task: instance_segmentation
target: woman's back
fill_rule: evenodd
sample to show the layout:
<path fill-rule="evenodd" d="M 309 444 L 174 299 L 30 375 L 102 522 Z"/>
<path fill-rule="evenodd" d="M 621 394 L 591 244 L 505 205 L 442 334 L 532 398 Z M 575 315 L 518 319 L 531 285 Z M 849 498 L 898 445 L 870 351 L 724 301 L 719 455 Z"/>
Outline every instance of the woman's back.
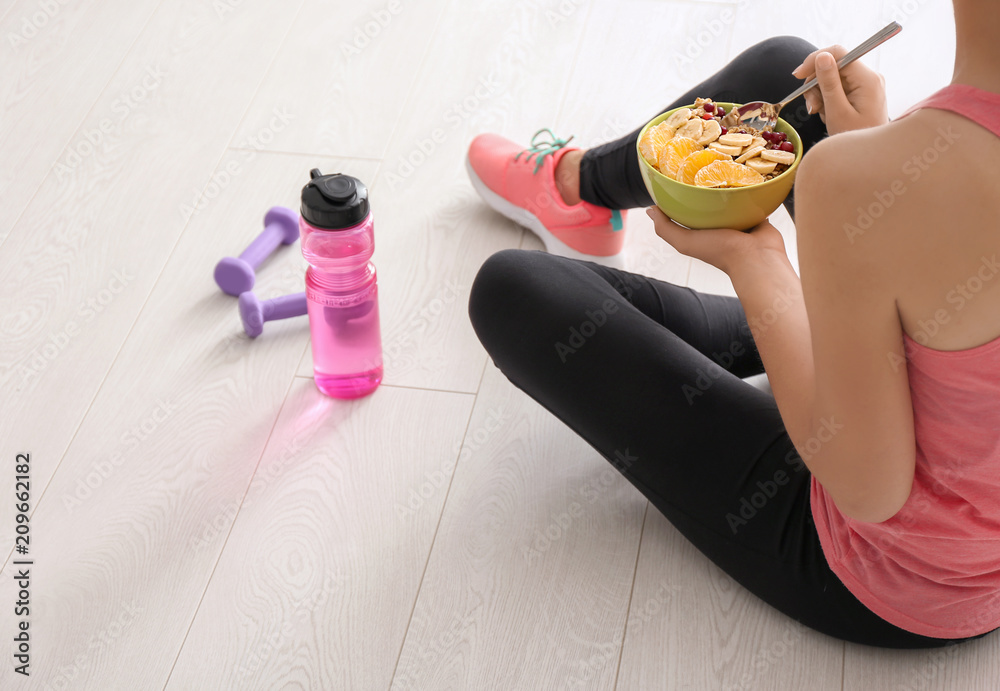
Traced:
<path fill-rule="evenodd" d="M 844 225 L 848 240 L 880 267 L 894 295 L 902 330 L 918 343 L 936 350 L 952 351 L 972 348 L 1000 337 L 1000 195 L 995 194 L 1000 173 L 1000 136 L 961 114 L 929 107 L 919 109 L 884 126 L 840 134 L 826 142 L 844 162 L 838 172 L 849 177 L 854 190 L 847 194 L 857 208 L 856 222 Z M 1000 95 L 974 90 L 978 100 L 962 102 L 971 87 L 945 87 L 937 97 L 942 101 L 959 104 L 1000 124 Z"/>
<path fill-rule="evenodd" d="M 962 86 L 948 86 L 888 125 L 840 134 L 824 143 L 818 160 L 830 166 L 831 192 L 838 193 L 856 220 L 843 224 L 852 260 L 863 258 L 857 277 L 867 299 L 886 307 L 884 316 L 900 330 L 896 338 L 870 336 L 880 349 L 899 337 L 904 347 L 870 355 L 883 371 L 905 372 L 912 418 L 913 477 L 906 502 L 893 516 L 881 522 L 859 522 L 841 513 L 823 485 L 813 480 L 811 503 L 818 534 L 832 569 L 869 608 L 898 626 L 930 636 L 945 638 L 972 635 L 1000 625 L 997 591 L 1000 568 L 1000 483 L 997 479 L 1000 443 L 1000 411 L 994 403 L 1000 395 L 1000 263 L 996 219 L 1000 214 L 1000 203 L 993 192 L 1000 169 L 1000 96 Z M 950 110 L 957 108 L 975 114 L 981 124 Z M 870 334 L 858 333 L 852 336 L 866 343 Z"/>

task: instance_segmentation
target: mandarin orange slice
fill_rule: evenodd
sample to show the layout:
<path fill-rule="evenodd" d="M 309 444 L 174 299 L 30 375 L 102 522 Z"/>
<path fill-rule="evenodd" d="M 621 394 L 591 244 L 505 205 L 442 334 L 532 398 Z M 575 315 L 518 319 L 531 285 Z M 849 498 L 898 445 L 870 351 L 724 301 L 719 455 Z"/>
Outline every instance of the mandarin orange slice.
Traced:
<path fill-rule="evenodd" d="M 675 132 L 675 128 L 669 126 L 664 122 L 648 129 L 642 138 L 639 143 L 640 152 L 649 164 L 656 167 L 660 151 L 673 136 Z"/>
<path fill-rule="evenodd" d="M 677 179 L 680 182 L 691 185 L 695 185 L 695 176 L 701 169 L 715 161 L 731 161 L 732 157 L 712 149 L 705 149 L 690 154 L 683 160 L 678 170 Z"/>
<path fill-rule="evenodd" d="M 703 147 L 691 138 L 678 136 L 671 139 L 661 151 L 658 160 L 658 167 L 661 172 L 671 178 L 676 179 L 678 170 L 684 159 L 691 154 L 703 150 Z"/>
<path fill-rule="evenodd" d="M 745 165 L 739 164 L 732 161 L 715 161 L 699 170 L 695 176 L 695 186 L 718 188 L 727 187 L 743 187 L 761 183 L 765 181 L 764 177 L 759 173 Z"/>

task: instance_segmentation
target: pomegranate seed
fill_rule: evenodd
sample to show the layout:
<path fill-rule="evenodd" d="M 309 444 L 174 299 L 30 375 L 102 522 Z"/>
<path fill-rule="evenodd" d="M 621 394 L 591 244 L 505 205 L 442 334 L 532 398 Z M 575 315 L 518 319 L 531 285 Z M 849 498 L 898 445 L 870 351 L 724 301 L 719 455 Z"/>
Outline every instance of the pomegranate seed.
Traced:
<path fill-rule="evenodd" d="M 790 142 L 786 141 L 781 143 L 779 147 L 781 151 L 790 152 L 794 152 L 794 145 Z"/>
<path fill-rule="evenodd" d="M 712 113 L 714 112 L 716 107 L 714 103 L 706 103 L 702 105 L 704 109 L 707 113 Z"/>
<path fill-rule="evenodd" d="M 713 115 L 709 113 L 706 113 L 702 115 L 702 119 L 705 120 L 710 120 L 715 119 Z"/>

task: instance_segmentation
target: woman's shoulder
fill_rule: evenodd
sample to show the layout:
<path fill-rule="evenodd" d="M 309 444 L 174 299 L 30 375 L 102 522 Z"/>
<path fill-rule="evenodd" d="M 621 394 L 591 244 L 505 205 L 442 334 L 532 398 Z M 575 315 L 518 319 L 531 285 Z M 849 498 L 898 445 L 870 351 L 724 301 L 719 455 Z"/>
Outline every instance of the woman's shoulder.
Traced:
<path fill-rule="evenodd" d="M 801 163 L 802 167 L 813 172 L 818 168 L 831 174 L 839 173 L 844 183 L 858 187 L 900 178 L 900 182 L 915 184 L 923 179 L 937 184 L 936 178 L 948 178 L 956 165 L 970 170 L 982 165 L 1000 169 L 1000 138 L 969 119 L 953 112 L 934 109 L 923 109 L 881 126 L 846 132 L 825 138 L 812 147 Z"/>
<path fill-rule="evenodd" d="M 813 146 L 801 161 L 795 184 L 797 224 L 800 230 L 825 229 L 827 233 L 843 229 L 844 237 L 851 244 L 877 221 L 881 221 L 905 192 L 901 188 L 904 143 L 912 137 L 891 123 L 884 126 L 842 133 L 825 138 Z"/>
<path fill-rule="evenodd" d="M 800 172 L 824 178 L 846 190 L 857 188 L 863 190 L 884 179 L 901 175 L 903 167 L 912 156 L 915 144 L 926 137 L 926 124 L 911 116 L 899 121 L 892 121 L 882 126 L 846 132 L 827 137 L 814 145 L 803 159 Z"/>
<path fill-rule="evenodd" d="M 983 181 L 996 179 L 994 173 L 1000 174 L 1000 139 L 968 120 L 951 112 L 923 110 L 882 126 L 843 133 L 828 137 L 813 146 L 801 162 L 796 184 L 796 209 L 813 208 L 827 218 L 836 218 L 846 228 L 849 240 L 877 223 L 885 232 L 879 237 L 891 241 L 893 226 L 901 233 L 912 233 L 914 220 L 961 215 L 963 201 L 991 196 Z"/>
<path fill-rule="evenodd" d="M 960 350 L 997 338 L 995 315 L 1000 306 L 1000 284 L 994 285 L 997 235 L 995 218 L 1000 217 L 1000 201 L 994 191 L 1000 171 L 1000 137 L 953 112 L 924 109 L 881 127 L 839 134 L 817 143 L 803 159 L 796 180 L 796 226 L 801 256 L 805 246 L 808 257 L 799 261 L 804 273 L 808 262 L 824 262 L 854 273 L 875 298 L 878 291 L 891 296 L 905 332 L 919 335 L 921 324 L 944 315 L 926 344 L 935 349 Z M 966 300 L 952 312 L 951 295 L 971 282 L 981 289 L 974 300 Z"/>

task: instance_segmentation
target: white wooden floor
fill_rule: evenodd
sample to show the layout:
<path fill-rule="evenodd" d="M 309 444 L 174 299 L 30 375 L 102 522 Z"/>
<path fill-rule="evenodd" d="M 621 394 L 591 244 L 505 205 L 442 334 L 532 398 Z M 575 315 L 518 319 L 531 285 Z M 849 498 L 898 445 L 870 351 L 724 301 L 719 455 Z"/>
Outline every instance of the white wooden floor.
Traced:
<path fill-rule="evenodd" d="M 0 546 L 0 689 L 988 689 L 1000 678 L 997 636 L 946 655 L 865 650 L 804 630 L 754 599 L 703 558 L 586 444 L 510 384 L 489 361 L 467 321 L 468 290 L 479 265 L 495 250 L 541 243 L 480 204 L 467 181 L 461 160 L 471 136 L 490 130 L 524 141 L 543 126 L 591 145 L 625 133 L 754 41 L 790 32 L 820 44 L 855 44 L 896 16 L 907 31 L 867 60 L 888 75 L 893 114 L 949 81 L 954 48 L 948 0 L 481 0 L 256 0 L 0 0 Z M 386 379 L 374 396 L 351 403 L 324 398 L 312 384 L 306 320 L 270 324 L 255 342 L 242 336 L 234 301 L 211 281 L 214 262 L 245 247 L 271 204 L 295 206 L 312 167 L 350 173 L 369 183 L 376 217 Z M 16 453 L 31 454 L 30 679 L 14 672 L 15 582 L 14 463 Z M 627 219 L 630 269 L 698 288 L 732 293 L 725 275 L 680 256 L 656 238 L 640 211 Z M 303 262 L 296 244 L 273 257 L 260 271 L 258 294 L 267 297 L 302 290 Z M 790 222 L 776 215 L 795 250 Z"/>

